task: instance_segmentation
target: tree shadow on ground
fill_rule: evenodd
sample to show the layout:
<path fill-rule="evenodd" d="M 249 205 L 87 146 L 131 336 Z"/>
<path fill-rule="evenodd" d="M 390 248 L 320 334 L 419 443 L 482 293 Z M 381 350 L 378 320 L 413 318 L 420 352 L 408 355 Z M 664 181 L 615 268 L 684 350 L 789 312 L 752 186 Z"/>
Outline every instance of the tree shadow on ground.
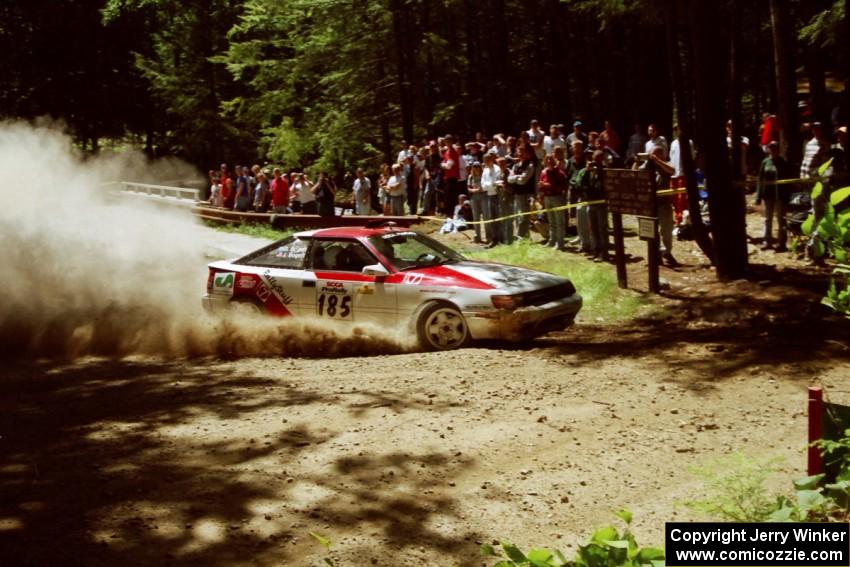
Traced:
<path fill-rule="evenodd" d="M 722 285 L 714 285 L 708 293 L 695 295 L 694 290 L 661 292 L 667 306 L 661 312 L 628 325 L 611 327 L 580 324 L 565 332 L 538 339 L 536 344 L 564 357 L 565 363 L 571 365 L 596 364 L 614 356 L 639 359 L 656 357 L 664 362 L 659 371 L 669 375 L 671 380 L 696 390 L 709 390 L 711 383 L 731 377 L 748 368 L 778 369 L 779 365 L 794 365 L 797 369 L 796 380 L 807 381 L 837 363 L 850 363 L 850 321 L 833 313 L 819 302 L 828 284 L 828 275 L 802 269 L 784 268 L 757 264 L 752 266 L 746 278 Z"/>
<path fill-rule="evenodd" d="M 237 375 L 216 361 L 181 362 L 93 361 L 57 367 L 48 362 L 9 364 L 0 373 L 0 565 L 149 565 L 158 563 L 188 565 L 230 565 L 258 560 L 298 563 L 292 545 L 307 532 L 292 522 L 293 516 L 312 523 L 313 507 L 281 510 L 297 498 L 303 482 L 333 488 L 338 474 L 354 482 L 350 492 L 340 491 L 343 498 L 356 494 L 365 499 L 371 474 L 382 466 L 408 467 L 421 458 L 454 473 L 449 454 L 420 455 L 405 465 L 395 453 L 385 456 L 362 454 L 349 463 L 340 457 L 335 470 L 306 479 L 291 479 L 293 464 L 320 450 L 337 435 L 318 424 L 298 425 L 279 418 L 275 424 L 258 423 L 258 415 L 284 416 L 304 407 L 316 412 L 339 401 L 339 394 L 321 394 L 270 377 Z M 387 492 L 366 507 L 369 518 L 407 530 L 407 537 L 418 545 L 444 547 L 447 543 L 415 525 L 434 510 L 452 508 L 453 501 L 434 497 L 434 502 Z M 400 413 L 428 402 L 380 392 L 360 391 L 367 407 L 388 407 Z M 235 430 L 222 432 L 204 424 L 211 422 L 232 423 Z M 344 530 L 354 512 L 340 513 L 336 530 Z M 345 411 L 353 413 L 367 411 L 352 403 Z M 428 410 L 440 412 L 445 406 L 430 404 Z"/>

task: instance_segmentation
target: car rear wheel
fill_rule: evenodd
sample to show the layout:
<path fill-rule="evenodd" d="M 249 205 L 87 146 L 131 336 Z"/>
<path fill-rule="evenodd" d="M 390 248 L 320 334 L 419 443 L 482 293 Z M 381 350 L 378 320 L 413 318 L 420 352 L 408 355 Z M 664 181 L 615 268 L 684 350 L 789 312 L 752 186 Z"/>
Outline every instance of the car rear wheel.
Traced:
<path fill-rule="evenodd" d="M 462 347 L 469 340 L 469 329 L 463 316 L 455 307 L 442 303 L 433 303 L 425 308 L 418 319 L 417 332 L 420 344 L 425 350 L 449 350 Z"/>
<path fill-rule="evenodd" d="M 236 313 L 241 315 L 254 316 L 262 314 L 264 311 L 262 307 L 257 302 L 247 299 L 235 299 L 230 302 L 230 309 Z"/>

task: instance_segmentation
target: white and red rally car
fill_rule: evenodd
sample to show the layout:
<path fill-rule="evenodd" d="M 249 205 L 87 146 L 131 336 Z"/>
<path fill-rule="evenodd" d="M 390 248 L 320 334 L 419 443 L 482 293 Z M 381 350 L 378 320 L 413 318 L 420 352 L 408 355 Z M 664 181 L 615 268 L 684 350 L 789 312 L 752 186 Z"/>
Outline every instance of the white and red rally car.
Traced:
<path fill-rule="evenodd" d="M 279 316 L 311 316 L 336 320 L 376 323 L 387 327 L 406 326 L 416 334 L 424 349 L 457 349 L 472 339 L 520 339 L 532 337 L 571 326 L 583 300 L 569 280 L 550 274 L 508 265 L 470 261 L 435 240 L 407 229 L 358 227 L 323 229 L 297 233 L 236 260 L 210 263 L 204 306 L 210 311 L 217 312 L 239 306 Z"/>

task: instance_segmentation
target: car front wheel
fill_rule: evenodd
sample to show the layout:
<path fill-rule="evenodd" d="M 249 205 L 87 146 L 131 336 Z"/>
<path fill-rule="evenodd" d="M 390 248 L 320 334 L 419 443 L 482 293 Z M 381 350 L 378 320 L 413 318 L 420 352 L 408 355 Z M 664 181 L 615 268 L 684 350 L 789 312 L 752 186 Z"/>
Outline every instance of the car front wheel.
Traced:
<path fill-rule="evenodd" d="M 429 305 L 422 311 L 417 323 L 417 332 L 419 341 L 422 347 L 427 350 L 449 350 L 462 347 L 469 340 L 469 329 L 463 316 L 455 307 L 442 303 L 434 303 Z"/>

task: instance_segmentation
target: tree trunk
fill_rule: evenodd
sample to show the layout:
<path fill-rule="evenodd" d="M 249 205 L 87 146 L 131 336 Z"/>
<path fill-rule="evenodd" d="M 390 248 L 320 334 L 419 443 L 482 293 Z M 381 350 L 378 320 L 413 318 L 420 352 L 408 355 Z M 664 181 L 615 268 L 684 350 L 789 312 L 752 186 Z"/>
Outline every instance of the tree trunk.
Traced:
<path fill-rule="evenodd" d="M 828 105 L 825 82 L 825 74 L 822 62 L 823 54 L 814 46 L 808 45 L 805 49 L 805 69 L 808 76 L 812 115 L 812 121 L 821 121 L 828 130 L 829 127 L 830 109 Z"/>
<path fill-rule="evenodd" d="M 568 121 L 570 114 L 570 103 L 569 70 L 566 65 L 567 48 L 565 44 L 566 33 L 562 11 L 564 7 L 559 0 L 549 0 L 548 9 L 549 29 L 552 69 L 550 80 L 553 100 L 553 118 L 557 120 Z"/>
<path fill-rule="evenodd" d="M 666 19 L 666 31 L 671 77 L 679 120 L 680 133 L 679 137 L 680 151 L 688 198 L 688 208 L 696 242 L 708 259 L 714 264 L 714 247 L 709 233 L 703 221 L 700 206 L 699 191 L 695 174 L 695 166 L 690 149 L 693 126 L 690 116 L 691 101 L 684 84 L 681 63 L 680 46 L 678 34 L 680 20 L 677 8 L 677 0 L 667 0 Z"/>
<path fill-rule="evenodd" d="M 695 57 L 693 69 L 695 80 L 698 137 L 702 142 L 705 158 L 705 166 L 709 195 L 709 207 L 714 245 L 714 254 L 717 276 L 723 279 L 731 279 L 743 276 L 746 270 L 748 261 L 743 192 L 732 184 L 732 175 L 725 137 L 725 122 L 724 85 L 726 78 L 724 45 L 719 31 L 723 26 L 715 3 L 710 0 L 696 0 L 692 12 L 691 26 Z"/>
<path fill-rule="evenodd" d="M 507 25 L 505 0 L 492 0 L 492 12 L 494 19 L 494 34 L 490 37 L 494 38 L 495 45 L 493 50 L 495 64 L 492 71 L 497 75 L 497 90 L 500 94 L 499 99 L 501 106 L 499 113 L 502 125 L 497 129 L 507 134 L 513 131 L 515 126 L 514 121 L 513 102 L 512 79 L 511 71 L 513 67 L 509 58 L 508 46 L 513 39 Z"/>
<path fill-rule="evenodd" d="M 409 142 L 413 139 L 413 103 L 410 88 L 410 74 L 411 70 L 408 64 L 407 49 L 405 38 L 407 31 L 403 23 L 404 12 L 399 0 L 390 0 L 390 6 L 392 18 L 393 35 L 396 59 L 396 71 L 395 76 L 399 89 L 399 100 L 400 106 L 403 138 Z"/>
<path fill-rule="evenodd" d="M 743 181 L 746 164 L 743 163 L 742 138 L 741 96 L 742 90 L 742 59 L 741 55 L 742 45 L 741 14 L 742 10 L 740 2 L 733 2 L 732 9 L 730 52 L 730 70 L 729 113 L 732 123 L 731 149 L 732 175 L 734 180 Z"/>
<path fill-rule="evenodd" d="M 780 139 L 781 149 L 792 168 L 799 166 L 802 149 L 797 116 L 795 67 L 793 59 L 794 47 L 794 39 L 790 33 L 787 20 L 786 5 L 780 0 L 769 0 L 773 45 L 774 66 L 777 83 L 777 97 L 778 115 L 780 123 Z"/>
<path fill-rule="evenodd" d="M 393 163 L 390 126 L 389 117 L 387 111 L 386 88 L 388 88 L 386 78 L 386 71 L 384 63 L 384 58 L 379 58 L 377 63 L 378 67 L 378 71 L 379 83 L 374 90 L 375 96 L 375 110 L 379 118 L 381 135 L 380 148 L 384 157 L 384 163 L 388 164 Z M 387 56 L 390 54 L 385 52 Z"/>
<path fill-rule="evenodd" d="M 425 36 L 424 46 L 425 52 L 425 69 L 423 89 L 423 108 L 426 125 L 428 124 L 427 132 L 430 139 L 436 138 L 436 127 L 432 123 L 431 119 L 434 114 L 435 105 L 434 86 L 435 77 L 434 70 L 433 46 L 429 37 Z M 430 15 L 431 17 L 430 7 L 431 3 L 426 0 L 421 3 L 422 7 L 422 29 L 428 32 L 431 30 Z"/>
<path fill-rule="evenodd" d="M 469 102 L 470 112 L 468 125 L 472 133 L 480 130 L 482 124 L 481 101 L 482 66 L 480 64 L 480 27 L 478 23 L 478 15 L 475 8 L 479 3 L 467 0 L 464 3 L 465 17 L 464 15 L 467 56 L 467 69 L 464 77 L 468 85 L 468 96 L 463 98 Z"/>

